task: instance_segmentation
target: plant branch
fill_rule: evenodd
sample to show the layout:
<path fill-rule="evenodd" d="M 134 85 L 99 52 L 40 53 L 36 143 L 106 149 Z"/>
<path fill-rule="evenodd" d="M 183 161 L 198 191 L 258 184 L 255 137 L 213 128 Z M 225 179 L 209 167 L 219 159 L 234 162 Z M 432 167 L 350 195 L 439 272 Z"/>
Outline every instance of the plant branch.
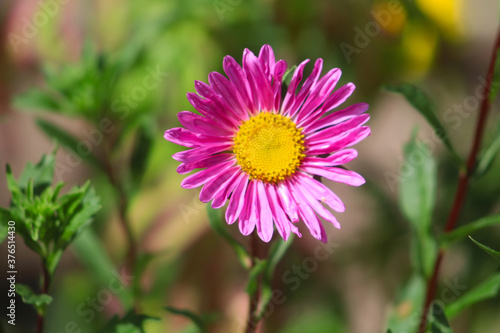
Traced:
<path fill-rule="evenodd" d="M 257 318 L 257 313 L 258 305 L 260 301 L 261 289 L 261 280 L 258 283 L 257 289 L 254 294 L 250 297 L 249 302 L 249 310 L 248 314 L 247 325 L 245 333 L 254 333 L 257 329 L 260 322 L 260 319 Z M 255 267 L 256 261 L 260 258 L 259 245 L 259 241 L 258 237 L 256 233 L 252 233 L 250 236 L 251 246 L 251 257 L 252 259 L 251 268 Z"/>
<path fill-rule="evenodd" d="M 485 90 L 481 99 L 481 104 L 473 141 L 464 170 L 460 170 L 459 175 L 459 180 L 452 207 L 445 226 L 444 232 L 447 233 L 453 230 L 456 226 L 467 191 L 469 181 L 474 171 L 476 165 L 477 159 L 483 136 L 487 118 L 490 108 L 490 95 L 498 49 L 500 46 L 500 29 L 497 35 L 488 70 Z M 440 249 L 436 259 L 432 275 L 428 282 L 425 302 L 419 326 L 419 333 L 424 333 L 427 326 L 427 317 L 430 306 L 434 298 L 437 285 L 438 276 L 444 253 L 444 249 Z"/>
<path fill-rule="evenodd" d="M 42 274 L 41 289 L 41 293 L 44 294 L 48 294 L 49 289 L 51 282 L 51 276 L 46 266 L 45 262 L 42 262 Z M 43 333 L 44 321 L 44 315 L 46 314 L 40 314 L 39 312 L 37 320 L 37 333 Z"/>

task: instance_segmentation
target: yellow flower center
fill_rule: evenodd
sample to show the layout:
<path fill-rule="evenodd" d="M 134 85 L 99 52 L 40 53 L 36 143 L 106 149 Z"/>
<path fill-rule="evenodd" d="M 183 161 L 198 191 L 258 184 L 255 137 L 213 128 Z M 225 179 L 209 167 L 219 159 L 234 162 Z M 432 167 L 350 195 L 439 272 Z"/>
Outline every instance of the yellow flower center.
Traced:
<path fill-rule="evenodd" d="M 304 136 L 299 128 L 287 117 L 277 114 L 263 112 L 251 118 L 243 123 L 238 131 L 234 140 L 234 152 L 236 155 L 238 163 L 245 172 L 249 175 L 250 179 L 258 179 L 267 182 L 276 182 L 294 174 L 300 164 L 305 156 L 303 153 L 305 149 L 304 142 Z"/>

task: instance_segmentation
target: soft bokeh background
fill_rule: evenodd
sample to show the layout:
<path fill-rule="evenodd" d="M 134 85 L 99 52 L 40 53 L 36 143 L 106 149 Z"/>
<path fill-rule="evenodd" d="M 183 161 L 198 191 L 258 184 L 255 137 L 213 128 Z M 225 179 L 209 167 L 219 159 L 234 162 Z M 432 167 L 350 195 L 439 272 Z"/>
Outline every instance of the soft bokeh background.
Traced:
<path fill-rule="evenodd" d="M 437 104 L 441 119 L 462 157 L 467 155 L 479 104 L 475 92 L 484 78 L 498 22 L 498 3 L 492 0 L 343 1 L 225 0 L 176 1 L 154 0 L 1 0 L 0 13 L 0 170 L 9 162 L 17 177 L 28 161 L 34 162 L 53 149 L 53 142 L 38 129 L 34 120 L 41 117 L 56 123 L 83 140 L 92 125 L 78 112 L 48 113 L 13 106 L 13 97 L 33 87 L 44 88 L 43 69 L 78 63 L 85 40 L 92 42 L 99 51 L 112 56 L 135 44 L 143 49 L 137 62 L 122 75 L 112 99 L 131 92 L 152 69 L 166 73 L 141 101 L 129 108 L 131 117 L 113 124 L 132 137 L 136 120 L 147 119 L 157 134 L 141 186 L 130 202 L 128 213 L 142 252 L 155 254 L 140 282 L 144 292 L 140 310 L 162 320 L 147 323 L 147 332 L 195 332 L 189 320 L 169 314 L 161 308 L 170 305 L 213 316 L 212 332 L 240 332 L 247 313 L 246 276 L 231 248 L 208 225 L 204 205 L 197 200 L 198 190 L 182 190 L 172 154 L 180 148 L 163 140 L 163 130 L 177 125 L 176 112 L 192 109 L 184 94 L 194 90 L 193 80 L 207 81 L 209 71 L 222 71 L 222 58 L 228 54 L 240 61 L 244 47 L 257 52 L 263 44 L 271 44 L 278 59 L 285 59 L 290 66 L 308 59 L 324 58 L 325 68 L 340 67 L 343 72 L 341 83 L 354 82 L 358 88 L 347 103 L 368 102 L 370 106 L 372 136 L 356 146 L 360 156 L 347 167 L 362 174 L 368 182 L 359 188 L 326 182 L 346 203 L 346 212 L 337 216 L 343 227 L 339 231 L 326 224 L 331 255 L 302 227 L 303 239 L 296 239 L 276 271 L 274 287 L 283 293 L 280 303 L 274 305 L 265 321 L 266 332 L 384 332 L 385 322 L 399 287 L 410 276 L 409 227 L 398 210 L 396 184 L 389 175 L 397 175 L 402 162 L 402 148 L 415 125 L 420 128 L 419 137 L 430 141 L 432 154 L 439 159 L 438 201 L 435 216 L 436 230 L 442 230 L 456 186 L 457 170 L 425 121 L 400 96 L 383 92 L 380 86 L 392 82 L 411 82 L 423 88 Z M 83 332 L 95 332 L 116 312 L 124 311 L 114 300 L 96 312 L 92 321 L 78 310 L 92 309 L 86 302 L 105 288 L 95 277 L 96 273 L 83 268 L 74 251 L 68 250 L 58 268 L 52 290 L 55 301 L 48 310 L 47 332 L 65 332 L 65 324 L 73 320 Z M 93 226 L 107 252 L 119 268 L 125 253 L 125 238 L 119 226 L 113 190 L 103 176 L 84 163 L 78 163 L 61 177 L 70 185 L 81 184 L 89 178 L 103 200 L 103 208 Z M 456 244 L 446 256 L 441 280 L 472 287 L 496 268 L 495 263 L 467 240 Z M 500 210 L 500 162 L 498 158 L 490 173 L 470 188 L 460 224 Z M 456 333 L 500 331 L 499 297 L 476 305 L 451 323 Z M 37 257 L 18 240 L 17 256 L 18 280 L 36 288 L 40 265 Z M 11 332 L 29 332 L 34 327 L 35 311 L 18 304 L 17 326 L 6 328 Z M 476 234 L 478 240 L 498 246 L 499 228 Z M 10 204 L 4 176 L 0 176 L 0 206 Z M 36 19 L 49 1 L 57 6 L 47 20 Z M 62 147 L 56 156 L 63 164 L 70 153 Z M 102 157 L 106 152 L 100 144 L 93 146 L 95 155 Z M 486 140 L 491 137 L 495 121 L 490 121 Z M 415 309 L 409 308 L 397 309 L 410 317 Z M 237 225 L 227 227 L 237 236 Z M 128 156 L 112 156 L 118 162 Z M 499 113 L 494 109 L 492 119 L 498 119 Z M 131 140 L 122 143 L 126 152 Z M 4 272 L 6 259 L 1 260 L 0 266 Z M 8 290 L 3 279 L 2 290 Z"/>

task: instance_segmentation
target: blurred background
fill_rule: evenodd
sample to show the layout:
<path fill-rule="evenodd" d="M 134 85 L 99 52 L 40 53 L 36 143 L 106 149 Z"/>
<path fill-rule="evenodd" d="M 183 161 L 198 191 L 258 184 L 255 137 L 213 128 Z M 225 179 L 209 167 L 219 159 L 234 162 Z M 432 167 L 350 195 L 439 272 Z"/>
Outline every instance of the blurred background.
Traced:
<path fill-rule="evenodd" d="M 453 198 L 458 172 L 450 157 L 423 118 L 400 96 L 382 91 L 381 86 L 388 83 L 409 82 L 419 86 L 435 101 L 441 119 L 462 157 L 467 155 L 479 104 L 476 92 L 483 84 L 498 24 L 498 2 L 491 0 L 342 1 L 226 0 L 173 1 L 157 0 L 1 0 L 0 13 L 0 170 L 8 163 L 17 178 L 27 162 L 35 162 L 54 149 L 54 143 L 36 123 L 54 123 L 81 140 L 99 161 L 112 161 L 128 194 L 126 212 L 141 254 L 150 254 L 141 277 L 133 283 L 141 289 L 140 311 L 161 319 L 147 322 L 146 332 L 197 332 L 190 321 L 162 310 L 168 305 L 192 310 L 209 318 L 211 332 L 241 332 L 247 311 L 246 276 L 230 246 L 209 227 L 204 206 L 198 199 L 199 190 L 182 190 L 172 153 L 183 149 L 162 139 L 164 130 L 178 126 L 177 112 L 193 109 L 186 99 L 186 92 L 194 92 L 194 80 L 207 81 L 209 72 L 222 70 L 223 56 L 232 55 L 239 63 L 245 47 L 257 53 L 263 44 L 271 44 L 278 59 L 285 59 L 290 67 L 306 59 L 324 58 L 325 69 L 339 67 L 344 72 L 340 84 L 352 82 L 358 87 L 347 103 L 369 102 L 372 135 L 356 146 L 360 156 L 347 166 L 363 175 L 367 181 L 360 189 L 325 181 L 346 204 L 346 212 L 337 215 L 343 229 L 324 224 L 330 241 L 324 248 L 304 229 L 278 267 L 273 285 L 280 294 L 279 301 L 273 303 L 265 318 L 265 332 L 342 332 L 383 333 L 390 311 L 406 313 L 410 321 L 415 309 L 393 306 L 399 288 L 411 274 L 409 244 L 411 229 L 397 207 L 398 174 L 403 161 L 402 149 L 415 125 L 439 162 L 439 178 L 434 225 L 441 232 Z M 93 308 L 91 299 L 103 296 L 109 286 L 84 264 L 75 247 L 65 253 L 50 291 L 55 300 L 47 312 L 47 332 L 74 332 L 66 327 L 72 321 L 83 332 L 96 332 L 114 313 L 125 313 L 116 293 Z M 115 185 L 99 170 L 60 144 L 57 156 L 56 179 L 67 182 L 66 190 L 90 178 L 104 205 L 92 226 L 117 273 L 126 253 L 125 235 L 119 225 L 120 213 Z M 496 269 L 493 261 L 467 240 L 455 244 L 445 257 L 441 278 L 449 284 L 472 286 Z M 500 161 L 498 157 L 491 171 L 471 187 L 459 224 L 500 211 Z M 500 297 L 479 303 L 451 322 L 455 332 L 491 333 L 500 331 Z M 40 260 L 17 238 L 18 281 L 37 288 Z M 18 302 L 17 326 L 5 325 L 9 332 L 31 332 L 37 314 Z M 499 245 L 500 228 L 492 228 L 475 235 L 485 244 Z M 9 206 L 10 199 L 3 174 L 0 178 L 0 206 Z M 492 137 L 499 114 L 494 106 L 484 142 Z M 130 163 L 143 164 L 139 181 L 126 171 Z M 142 138 L 150 138 L 147 157 L 134 148 Z M 236 224 L 227 228 L 246 245 L 247 239 L 240 237 Z M 44 100 L 36 91 L 50 91 L 54 99 Z M 451 296 L 458 296 L 462 291 L 453 289 Z M 109 119 L 112 123 L 100 124 L 101 119 Z M 8 290 L 4 278 L 1 290 Z M 120 76 L 104 76 L 112 71 Z M 0 265 L 5 272 L 5 262 L 2 258 Z M 101 83 L 113 88 L 101 89 Z"/>

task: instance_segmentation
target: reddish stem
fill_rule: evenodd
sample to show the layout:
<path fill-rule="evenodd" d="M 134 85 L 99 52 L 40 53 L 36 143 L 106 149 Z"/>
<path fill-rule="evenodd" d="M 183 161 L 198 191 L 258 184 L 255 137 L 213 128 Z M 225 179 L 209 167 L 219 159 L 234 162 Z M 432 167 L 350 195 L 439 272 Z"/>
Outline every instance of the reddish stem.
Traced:
<path fill-rule="evenodd" d="M 470 150 L 466 164 L 465 170 L 461 170 L 459 174 L 459 181 L 451 210 L 445 226 L 444 232 L 447 233 L 453 230 L 457 223 L 466 194 L 469 181 L 475 168 L 478 153 L 480 148 L 484 130 L 490 106 L 490 95 L 494 69 L 498 51 L 500 44 L 500 31 L 498 31 L 496 40 L 490 61 L 484 94 L 481 98 L 481 102 L 480 111 L 476 127 L 472 146 Z M 434 298 L 437 285 L 438 276 L 444 253 L 444 249 L 440 249 L 436 259 L 432 275 L 428 282 L 427 287 L 426 297 L 419 327 L 419 333 L 424 333 L 427 326 L 427 317 L 430 306 Z"/>
<path fill-rule="evenodd" d="M 259 302 L 260 302 L 261 284 L 259 280 L 257 290 L 250 298 L 249 303 L 249 310 L 248 314 L 247 325 L 245 333 L 252 333 L 256 332 L 260 322 L 257 318 L 256 314 Z M 260 258 L 259 243 L 258 236 L 254 233 L 250 234 L 251 246 L 252 268 L 254 267 L 256 262 L 256 258 Z"/>
<path fill-rule="evenodd" d="M 44 263 L 42 263 L 42 280 L 41 293 L 44 294 L 48 294 L 49 288 L 51 281 L 51 277 Z M 43 333 L 44 321 L 44 315 L 38 314 L 37 323 L 37 333 Z"/>

